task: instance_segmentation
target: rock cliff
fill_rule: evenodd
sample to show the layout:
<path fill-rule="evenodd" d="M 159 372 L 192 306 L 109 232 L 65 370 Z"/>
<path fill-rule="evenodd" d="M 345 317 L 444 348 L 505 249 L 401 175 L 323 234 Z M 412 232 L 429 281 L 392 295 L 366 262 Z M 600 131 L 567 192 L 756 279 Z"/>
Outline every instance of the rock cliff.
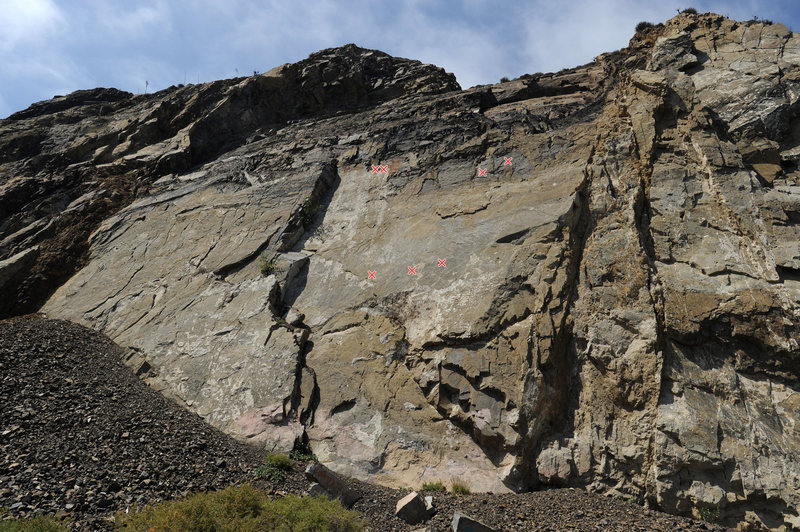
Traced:
<path fill-rule="evenodd" d="M 628 47 L 573 69 L 464 90 L 441 69 L 350 45 L 324 51 L 261 75 L 169 89 L 140 97 L 110 89 L 82 91 L 33 106 L 0 122 L 0 310 L 7 315 L 37 310 L 90 325 L 129 349 L 129 363 L 145 380 L 229 434 L 268 448 L 286 449 L 305 434 L 320 460 L 339 471 L 389 484 L 455 479 L 477 490 L 501 491 L 572 485 L 633 498 L 676 514 L 712 514 L 741 528 L 800 524 L 800 37 L 781 24 L 739 23 L 714 14 L 684 14 L 634 35 Z"/>

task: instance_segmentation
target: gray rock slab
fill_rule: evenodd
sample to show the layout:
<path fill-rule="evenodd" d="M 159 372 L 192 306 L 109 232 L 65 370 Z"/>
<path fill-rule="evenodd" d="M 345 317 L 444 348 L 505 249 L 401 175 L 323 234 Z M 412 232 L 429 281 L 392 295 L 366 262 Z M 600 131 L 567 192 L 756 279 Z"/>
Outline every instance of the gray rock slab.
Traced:
<path fill-rule="evenodd" d="M 347 482 L 341 477 L 323 465 L 318 463 L 312 463 L 306 469 L 305 474 L 308 479 L 318 482 L 320 486 L 332 496 L 340 500 L 345 507 L 350 508 L 355 502 L 361 498 L 361 494 L 347 484 Z"/>
<path fill-rule="evenodd" d="M 323 488 L 321 484 L 314 482 L 310 486 L 307 492 L 308 495 L 312 497 L 324 496 L 329 498 L 333 498 L 329 492 Z"/>
<path fill-rule="evenodd" d="M 0 261 L 0 288 L 2 288 L 7 284 L 13 282 L 15 278 L 22 270 L 30 267 L 35 261 L 39 251 L 39 247 L 35 246 L 24 250 L 4 260 Z"/>

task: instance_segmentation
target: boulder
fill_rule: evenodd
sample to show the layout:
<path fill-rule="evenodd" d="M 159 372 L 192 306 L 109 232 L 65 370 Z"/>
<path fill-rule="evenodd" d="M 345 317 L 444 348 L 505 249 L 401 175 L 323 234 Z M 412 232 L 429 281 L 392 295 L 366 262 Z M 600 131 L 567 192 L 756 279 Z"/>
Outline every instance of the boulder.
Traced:
<path fill-rule="evenodd" d="M 396 504 L 396 508 L 395 515 L 410 524 L 416 524 L 427 520 L 430 516 L 430 512 L 425 502 L 419 494 L 414 491 L 399 500 Z"/>
<path fill-rule="evenodd" d="M 452 528 L 453 532 L 497 532 L 496 530 L 476 520 L 455 511 L 452 522 Z"/>

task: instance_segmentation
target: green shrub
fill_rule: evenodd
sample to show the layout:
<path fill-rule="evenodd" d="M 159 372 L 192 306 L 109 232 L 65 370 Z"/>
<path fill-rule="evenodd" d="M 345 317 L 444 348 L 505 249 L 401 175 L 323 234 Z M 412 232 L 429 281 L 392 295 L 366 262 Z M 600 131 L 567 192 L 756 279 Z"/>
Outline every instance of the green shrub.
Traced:
<path fill-rule="evenodd" d="M 692 7 L 688 7 L 690 8 L 683 9 L 680 13 L 687 14 L 697 15 L 698 13 L 697 9 L 696 9 Z"/>
<path fill-rule="evenodd" d="M 365 528 L 357 513 L 345 510 L 340 503 L 323 497 L 313 498 L 305 496 L 288 495 L 272 501 L 267 494 L 247 485 L 219 491 L 199 493 L 183 499 L 165 502 L 126 514 L 121 512 L 116 515 L 116 530 L 167 532 L 195 530 L 199 531 L 234 532 L 278 531 L 283 532 L 320 532 L 324 531 L 359 532 Z"/>
<path fill-rule="evenodd" d="M 62 520 L 50 515 L 38 515 L 33 517 L 8 520 L 3 520 L 7 510 L 0 509 L 0 532 L 68 532 L 69 528 L 70 520 Z"/>
<path fill-rule="evenodd" d="M 505 77 L 501 77 L 500 80 L 501 83 L 510 81 L 509 78 L 504 76 Z"/>
<path fill-rule="evenodd" d="M 262 253 L 260 260 L 260 271 L 263 276 L 267 276 L 274 273 L 276 265 L 277 259 L 274 255 L 271 259 L 267 259 L 266 255 Z"/>
<path fill-rule="evenodd" d="M 452 493 L 459 495 L 467 495 L 471 493 L 470 489 L 464 484 L 458 482 L 454 482 L 451 487 Z"/>
<path fill-rule="evenodd" d="M 321 207 L 312 197 L 308 197 L 305 201 L 302 206 L 300 212 L 300 218 L 304 227 L 308 227 L 312 222 L 314 217 Z"/>
<path fill-rule="evenodd" d="M 705 507 L 697 509 L 701 519 L 709 523 L 714 522 L 718 522 L 720 519 L 720 509 L 718 505 L 714 508 Z"/>
<path fill-rule="evenodd" d="M 292 462 L 291 458 L 285 454 L 277 453 L 272 453 L 267 455 L 262 466 L 259 467 L 256 471 L 257 476 L 272 482 L 282 481 L 285 477 L 287 472 L 291 470 Z"/>
<path fill-rule="evenodd" d="M 438 482 L 423 483 L 421 489 L 422 491 L 439 492 L 445 492 L 446 490 L 445 486 L 442 483 L 437 481 Z"/>
<path fill-rule="evenodd" d="M 636 33 L 642 32 L 654 26 L 652 23 L 645 21 L 641 21 L 636 25 L 635 29 Z"/>

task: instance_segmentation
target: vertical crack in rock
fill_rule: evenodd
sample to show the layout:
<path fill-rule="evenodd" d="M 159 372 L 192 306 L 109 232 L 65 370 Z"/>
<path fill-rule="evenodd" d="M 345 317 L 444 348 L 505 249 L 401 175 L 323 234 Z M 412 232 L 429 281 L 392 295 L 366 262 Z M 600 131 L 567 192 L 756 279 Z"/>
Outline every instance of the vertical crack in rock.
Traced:
<path fill-rule="evenodd" d="M 279 238 L 276 250 L 280 252 L 290 250 L 297 245 L 299 249 L 299 243 L 310 235 L 319 224 L 318 221 L 323 218 L 329 206 L 333 195 L 338 187 L 340 180 L 337 169 L 337 163 L 334 161 L 323 164 L 311 191 L 302 201 L 298 201 L 292 211 L 290 219 Z"/>
<path fill-rule="evenodd" d="M 289 221 L 277 240 L 276 253 L 291 249 L 296 246 L 319 226 L 319 220 L 323 219 L 340 182 L 335 161 L 323 165 L 311 191 L 293 210 Z M 310 331 L 302 322 L 302 316 L 298 316 L 290 326 L 299 334 L 299 348 L 293 388 L 289 403 L 290 407 L 287 412 L 287 417 L 297 419 L 304 427 L 313 424 L 315 411 L 319 403 L 320 392 L 314 370 L 307 365 L 307 357 L 313 348 L 313 342 L 307 341 Z M 289 268 L 282 280 L 280 317 L 290 311 L 293 302 L 302 292 L 307 282 L 308 270 L 308 259 L 301 261 L 299 268 Z M 297 252 L 284 254 L 287 256 L 302 255 Z"/>
<path fill-rule="evenodd" d="M 571 348 L 573 322 L 572 311 L 577 295 L 577 283 L 586 242 L 591 230 L 589 213 L 588 186 L 588 167 L 597 147 L 594 143 L 583 173 L 583 180 L 576 190 L 573 206 L 561 235 L 562 246 L 555 261 L 545 265 L 553 271 L 541 279 L 536 291 L 540 293 L 537 307 L 533 312 L 536 321 L 530 330 L 531 339 L 526 355 L 527 370 L 523 379 L 523 414 L 520 418 L 520 432 L 524 437 L 518 463 L 504 483 L 515 490 L 536 489 L 542 480 L 537 471 L 537 460 L 547 438 L 555 434 L 570 432 L 576 405 L 570 405 L 571 390 L 573 386 L 575 358 Z"/>
<path fill-rule="evenodd" d="M 609 103 L 598 123 L 598 134 L 586 171 L 586 229 L 581 242 L 577 273 L 571 284 L 569 319 L 561 350 L 568 365 L 570 377 L 561 388 L 569 390 L 561 428 L 540 434 L 530 461 L 540 482 L 551 485 L 571 485 L 590 481 L 595 489 L 613 489 L 637 495 L 644 493 L 645 486 L 640 474 L 633 473 L 646 469 L 661 378 L 662 354 L 654 280 L 654 262 L 650 250 L 646 215 L 647 203 L 647 176 L 642 173 L 641 149 L 646 137 L 652 147 L 655 104 L 640 101 L 634 114 L 627 107 L 626 102 L 632 95 L 623 81 L 607 99 Z"/>
<path fill-rule="evenodd" d="M 657 391 L 654 395 L 655 405 L 660 404 L 663 387 L 669 382 L 666 376 L 667 367 L 671 362 L 669 358 L 669 349 L 664 313 L 664 301 L 656 263 L 656 252 L 650 225 L 652 217 L 652 205 L 650 199 L 650 192 L 653 175 L 653 167 L 657 158 L 656 145 L 666 149 L 665 144 L 680 135 L 677 125 L 679 115 L 685 115 L 685 109 L 680 103 L 679 97 L 673 92 L 667 98 L 660 90 L 656 95 L 644 93 L 653 98 L 652 109 L 652 129 L 647 132 L 631 123 L 631 132 L 636 139 L 636 133 L 652 136 L 652 143 L 646 143 L 651 149 L 642 152 L 639 142 L 635 143 L 634 155 L 639 163 L 635 165 L 639 175 L 639 186 L 634 199 L 634 223 L 638 233 L 640 245 L 647 260 L 647 285 L 656 322 L 655 335 L 655 350 L 661 360 L 658 370 Z M 644 494 L 651 503 L 655 503 L 655 497 L 652 493 L 656 471 L 655 462 L 655 421 L 650 429 L 642 466 L 643 474 L 646 478 Z M 650 123 L 650 117 L 640 122 Z M 628 89 L 623 84 L 620 91 Z"/>

